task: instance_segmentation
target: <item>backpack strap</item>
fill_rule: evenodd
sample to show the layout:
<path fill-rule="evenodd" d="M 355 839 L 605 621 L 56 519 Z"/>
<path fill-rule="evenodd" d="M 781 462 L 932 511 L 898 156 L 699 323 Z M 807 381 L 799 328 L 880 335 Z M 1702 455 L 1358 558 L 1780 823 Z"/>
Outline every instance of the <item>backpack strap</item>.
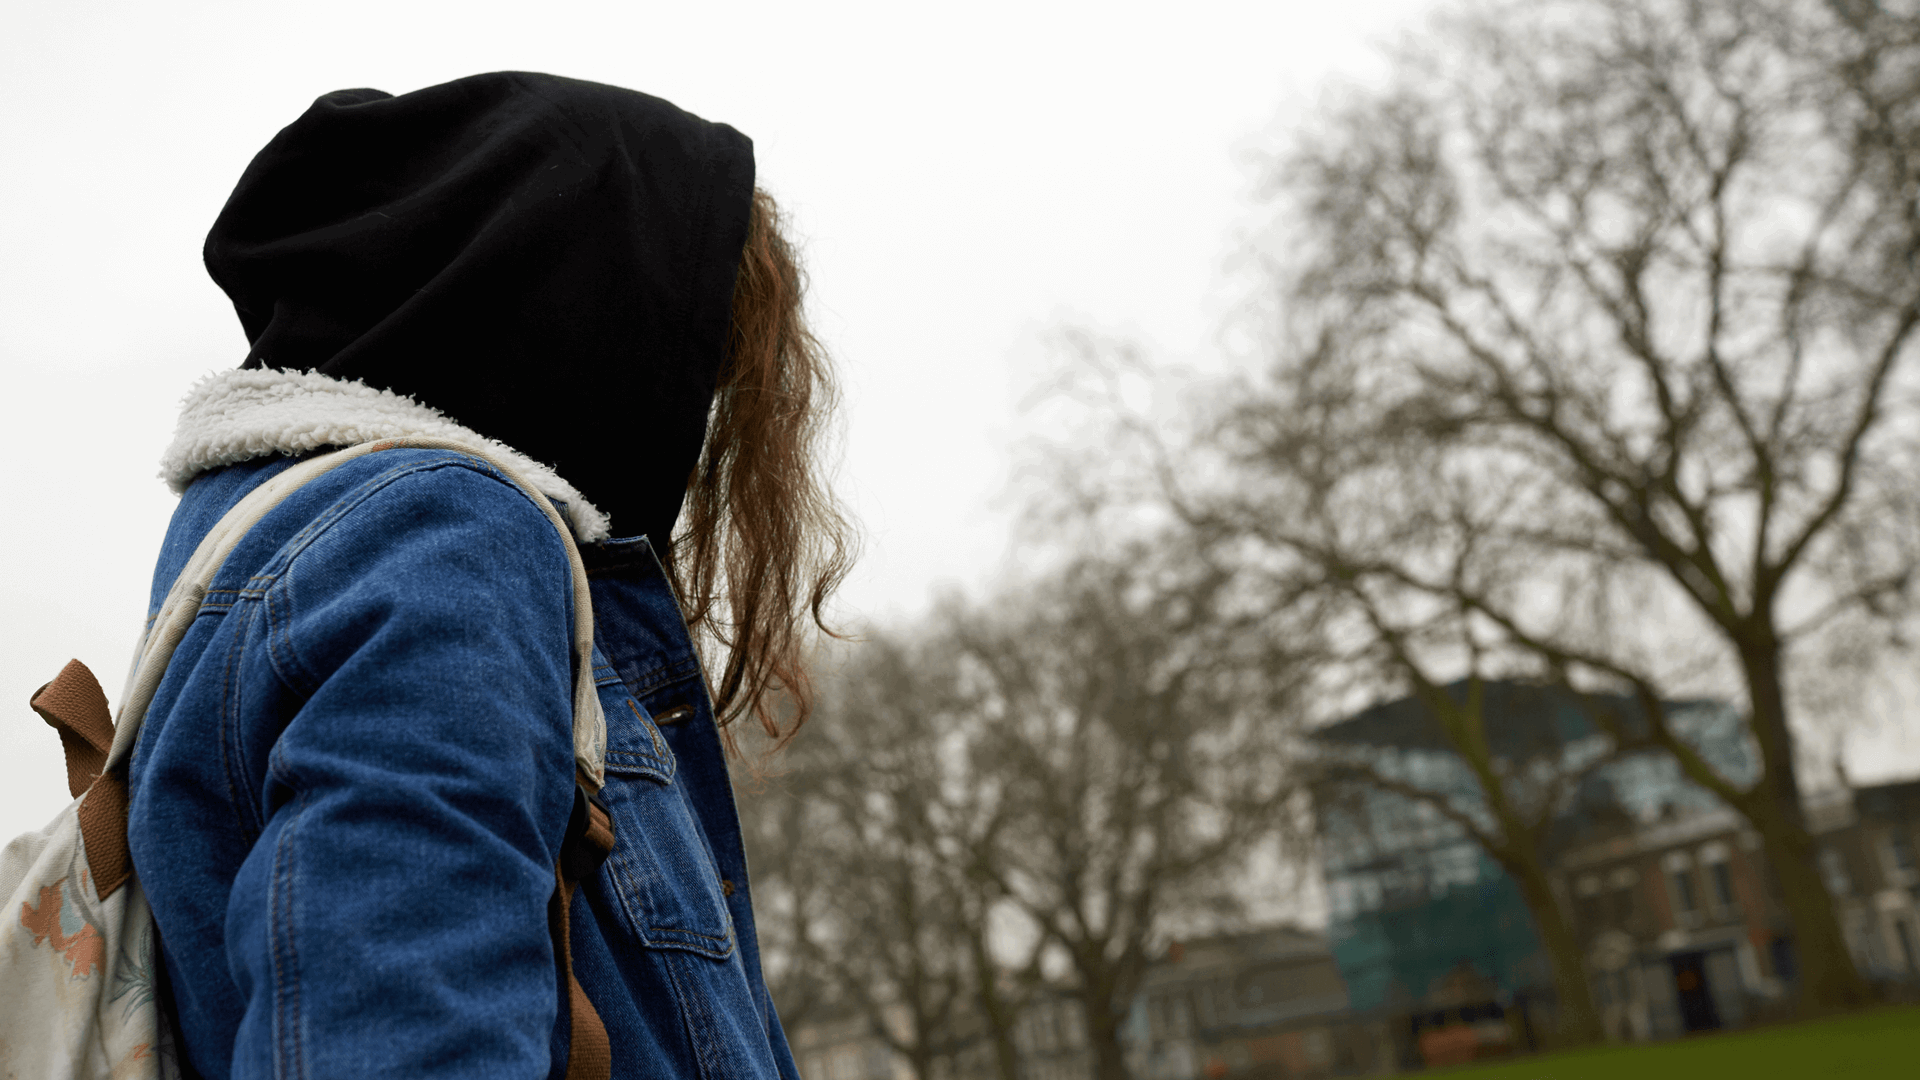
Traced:
<path fill-rule="evenodd" d="M 568 998 L 570 1029 L 568 1058 L 565 1080 L 607 1080 L 611 1075 L 611 1045 L 606 1029 L 573 970 L 570 933 L 570 909 L 578 883 L 593 876 L 613 848 L 614 836 L 611 818 L 596 792 L 590 795 L 583 779 L 577 779 L 573 808 L 556 868 L 556 891 L 549 904 L 549 927 L 562 986 Z"/>
<path fill-rule="evenodd" d="M 97 895 L 104 901 L 132 874 L 127 838 L 127 791 L 124 772 L 106 772 L 105 764 L 115 731 L 105 695 L 93 673 L 77 659 L 69 661 L 56 678 L 33 693 L 29 706 L 60 734 L 67 766 L 69 793 L 75 798 L 86 796 L 76 812 L 90 876 Z"/>
<path fill-rule="evenodd" d="M 105 695 L 90 670 L 77 659 L 69 662 L 55 679 L 36 690 L 30 699 L 30 707 L 60 734 L 66 761 L 70 796 L 77 798 L 87 790 L 103 772 L 107 753 L 113 739 L 113 722 Z"/>
<path fill-rule="evenodd" d="M 209 586 L 230 553 L 251 528 L 300 487 L 366 453 L 401 448 L 449 450 L 480 459 L 510 479 L 546 514 L 561 536 L 570 565 L 574 597 L 573 743 L 576 768 L 575 806 L 555 869 L 556 889 L 548 908 L 559 982 L 569 998 L 570 1044 L 566 1080 L 606 1080 L 611 1074 L 611 1047 L 605 1027 L 572 969 L 569 911 L 578 883 L 594 874 L 614 844 L 612 821 L 596 795 L 604 783 L 606 727 L 593 676 L 593 620 L 587 574 L 572 532 L 549 498 L 507 461 L 483 447 L 442 438 L 408 437 L 361 444 L 302 461 L 247 493 L 206 535 L 174 583 L 138 649 L 117 723 L 107 723 L 105 697 L 91 671 L 75 660 L 54 680 L 35 693 L 31 705 L 60 732 L 67 759 L 70 791 L 87 793 L 79 812 L 89 871 L 103 900 L 132 874 L 128 850 L 126 770 L 143 720 L 172 655 L 194 621 Z"/>

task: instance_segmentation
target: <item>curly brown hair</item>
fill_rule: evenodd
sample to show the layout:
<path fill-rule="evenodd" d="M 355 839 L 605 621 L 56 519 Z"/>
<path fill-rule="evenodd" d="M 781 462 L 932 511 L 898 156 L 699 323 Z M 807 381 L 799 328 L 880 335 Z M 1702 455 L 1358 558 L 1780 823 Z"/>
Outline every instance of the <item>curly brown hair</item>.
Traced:
<path fill-rule="evenodd" d="M 812 711 L 812 691 L 805 655 L 810 623 L 831 636 L 840 636 L 825 623 L 823 606 L 851 568 L 855 539 L 853 525 L 820 477 L 820 444 L 837 399 L 829 357 L 802 317 L 806 279 L 774 198 L 757 188 L 733 297 L 727 359 L 716 391 L 702 454 L 693 471 L 669 561 L 690 628 L 711 657 L 725 656 L 719 679 L 712 683 L 716 721 L 723 726 L 749 711 L 779 747 L 791 739 Z"/>

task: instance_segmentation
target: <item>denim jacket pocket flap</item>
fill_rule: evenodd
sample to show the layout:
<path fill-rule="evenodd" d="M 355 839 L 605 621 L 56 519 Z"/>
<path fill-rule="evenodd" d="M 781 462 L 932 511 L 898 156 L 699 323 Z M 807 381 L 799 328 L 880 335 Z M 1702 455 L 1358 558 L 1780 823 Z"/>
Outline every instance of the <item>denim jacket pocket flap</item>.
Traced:
<path fill-rule="evenodd" d="M 598 687 L 603 710 L 608 719 L 608 728 L 605 766 L 608 772 L 645 777 L 662 784 L 671 784 L 675 774 L 675 757 L 653 720 L 626 691 L 616 678 L 613 686 L 602 685 Z"/>
<path fill-rule="evenodd" d="M 682 789 L 637 769 L 627 770 L 640 776 L 623 775 L 612 767 L 610 758 L 608 782 L 601 794 L 615 823 L 615 848 L 601 869 L 603 886 L 616 897 L 627 925 L 642 946 L 689 951 L 717 959 L 727 959 L 734 952 L 735 934 L 719 874 Z"/>

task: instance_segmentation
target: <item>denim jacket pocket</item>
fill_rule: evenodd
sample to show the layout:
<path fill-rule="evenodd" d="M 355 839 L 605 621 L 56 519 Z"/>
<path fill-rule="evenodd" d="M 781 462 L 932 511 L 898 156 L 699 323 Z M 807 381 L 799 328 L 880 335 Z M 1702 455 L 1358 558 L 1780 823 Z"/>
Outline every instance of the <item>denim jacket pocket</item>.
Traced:
<path fill-rule="evenodd" d="M 617 683 L 598 688 L 608 721 L 606 784 L 601 794 L 615 825 L 615 847 L 600 871 L 602 886 L 618 899 L 620 912 L 639 943 L 647 947 L 688 951 L 716 959 L 727 959 L 735 949 L 735 935 L 715 864 L 683 790 L 674 781 L 674 757 L 652 720 Z"/>

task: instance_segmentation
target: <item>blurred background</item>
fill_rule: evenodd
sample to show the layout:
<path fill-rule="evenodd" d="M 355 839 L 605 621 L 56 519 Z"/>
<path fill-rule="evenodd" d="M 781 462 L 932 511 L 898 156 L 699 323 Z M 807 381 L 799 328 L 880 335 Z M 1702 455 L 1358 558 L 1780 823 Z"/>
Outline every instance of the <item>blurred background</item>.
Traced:
<path fill-rule="evenodd" d="M 1365 1076 L 1564 1051 L 1568 1076 L 1730 1067 L 1786 1076 L 1911 1059 L 1920 988 L 1920 745 L 1912 632 L 1920 554 L 1920 11 L 1893 0 L 1587 0 L 965 5 L 73 3 L 0 5 L 0 449 L 15 463 L 0 524 L 0 696 L 0 838 L 38 827 L 65 802 L 58 744 L 23 701 L 74 655 L 118 688 L 173 500 L 154 475 L 184 391 L 246 353 L 237 319 L 199 264 L 199 243 L 250 156 L 322 91 L 364 85 L 399 93 L 482 70 L 534 69 L 643 89 L 754 138 L 761 184 L 793 215 L 812 277 L 812 314 L 844 381 L 836 486 L 864 527 L 864 556 L 833 611 L 852 639 L 819 650 L 819 712 L 781 752 L 741 732 L 739 788 L 768 972 L 805 1080 Z"/>

